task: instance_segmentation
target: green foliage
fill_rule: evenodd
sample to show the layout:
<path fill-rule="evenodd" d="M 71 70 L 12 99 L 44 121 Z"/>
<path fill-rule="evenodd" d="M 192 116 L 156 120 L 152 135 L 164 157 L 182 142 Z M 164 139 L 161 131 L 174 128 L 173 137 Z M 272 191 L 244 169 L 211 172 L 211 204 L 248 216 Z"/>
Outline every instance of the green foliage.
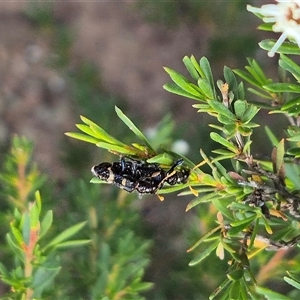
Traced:
<path fill-rule="evenodd" d="M 0 264 L 0 275 L 2 282 L 6 284 L 11 291 L 4 297 L 10 297 L 14 299 L 42 299 L 50 296 L 59 299 L 65 299 L 73 294 L 81 294 L 83 298 L 101 299 L 107 297 L 114 299 L 118 297 L 134 299 L 143 299 L 140 293 L 151 288 L 152 283 L 142 281 L 145 267 L 149 264 L 149 260 L 146 256 L 150 245 L 150 241 L 144 241 L 136 236 L 129 224 L 123 228 L 121 220 L 129 217 L 133 225 L 138 221 L 136 212 L 128 210 L 130 202 L 120 199 L 119 207 L 111 201 L 107 208 L 102 210 L 98 208 L 99 189 L 95 188 L 91 190 L 82 182 L 77 182 L 74 187 L 79 187 L 68 195 L 72 198 L 78 198 L 78 202 L 85 205 L 79 209 L 84 212 L 88 218 L 88 230 L 86 220 L 65 228 L 55 235 L 56 228 L 52 210 L 43 211 L 41 196 L 36 187 L 42 188 L 45 181 L 45 176 L 41 175 L 31 159 L 33 149 L 32 144 L 26 138 L 14 137 L 11 152 L 4 163 L 4 169 L 1 173 L 1 185 L 5 186 L 2 196 L 7 202 L 12 212 L 10 219 L 10 229 L 6 236 L 6 246 L 1 245 L 2 249 L 6 249 L 7 260 L 2 256 Z M 71 239 L 83 230 L 87 231 L 87 238 Z M 68 268 L 73 268 L 74 274 L 78 274 L 75 279 L 71 277 L 66 268 L 68 262 Z M 81 289 L 73 288 L 78 277 L 82 281 L 77 285 Z M 74 259 L 73 263 L 64 258 L 66 254 Z M 101 229 L 103 237 L 98 236 Z M 76 252 L 72 249 L 76 246 Z M 57 289 L 53 285 L 61 287 Z M 65 277 L 70 279 L 66 282 Z M 98 224 L 102 223 L 102 228 Z"/>
<path fill-rule="evenodd" d="M 198 101 L 193 106 L 200 113 L 206 113 L 216 118 L 217 124 L 210 125 L 222 133 L 211 132 L 210 138 L 220 146 L 211 152 L 218 156 L 211 158 L 201 151 L 203 161 L 196 165 L 187 161 L 192 171 L 187 185 L 163 189 L 161 193 L 167 193 L 186 188 L 180 195 L 192 194 L 196 196 L 187 206 L 188 210 L 202 203 L 209 202 L 218 210 L 217 219 L 218 226 L 212 229 L 196 242 L 188 251 L 199 251 L 189 266 L 197 265 L 213 252 L 221 259 L 227 259 L 229 266 L 226 279 L 210 297 L 212 300 L 221 294 L 223 298 L 248 299 L 248 295 L 255 299 L 263 294 L 268 298 L 274 297 L 287 298 L 275 292 L 258 286 L 253 267 L 264 249 L 278 249 L 295 246 L 299 239 L 299 230 L 295 224 L 300 216 L 298 209 L 300 199 L 298 195 L 298 184 L 294 184 L 300 173 L 300 169 L 296 166 L 291 174 L 289 165 L 293 164 L 293 158 L 287 155 L 284 140 L 277 141 L 269 128 L 268 134 L 276 145 L 270 155 L 269 161 L 264 161 L 254 158 L 251 149 L 253 130 L 259 125 L 253 120 L 260 108 L 257 103 L 250 103 L 246 100 L 243 82 L 239 82 L 232 71 L 228 67 L 224 68 L 225 83 L 219 80 L 215 85 L 208 59 L 202 58 L 199 62 L 193 56 L 182 59 L 192 79 L 191 80 L 171 69 L 165 68 L 173 82 L 164 86 L 167 91 Z M 156 158 L 157 154 L 144 135 L 117 107 L 117 116 L 130 128 L 143 144 L 127 145 L 111 136 L 100 127 L 86 118 L 81 118 L 86 125 L 76 125 L 84 134 L 68 133 L 69 136 L 89 142 L 118 154 L 131 156 L 140 159 Z M 285 105 L 291 101 L 298 103 L 288 95 L 298 93 L 298 84 L 273 83 L 265 74 L 256 61 L 249 59 L 248 73 L 240 71 L 235 72 L 258 89 L 254 94 L 259 95 L 269 104 L 260 107 L 273 108 L 276 102 L 277 109 L 272 109 L 272 113 L 283 113 L 289 118 L 297 118 L 298 115 L 293 106 Z M 297 80 L 298 69 L 294 62 L 282 55 L 279 64 Z M 231 160 L 232 170 L 227 169 L 218 162 L 222 160 Z M 211 173 L 206 173 L 200 168 L 207 164 L 211 169 Z M 291 142 L 298 142 L 296 131 Z M 295 285 L 295 281 L 287 279 Z"/>
<path fill-rule="evenodd" d="M 189 74 L 189 78 L 170 68 L 165 68 L 172 82 L 163 86 L 168 91 L 192 100 L 198 113 L 207 114 L 215 118 L 215 123 L 208 126 L 213 129 L 209 137 L 216 145 L 209 155 L 200 149 L 201 161 L 197 164 L 184 157 L 185 164 L 192 169 L 187 183 L 164 187 L 157 193 L 166 194 L 180 191 L 180 195 L 188 195 L 193 198 L 187 206 L 186 211 L 197 208 L 205 211 L 195 227 L 205 228 L 206 232 L 199 238 L 193 237 L 193 244 L 187 251 L 194 255 L 188 266 L 195 267 L 210 260 L 205 268 L 206 278 L 216 278 L 215 273 L 222 273 L 222 281 L 208 299 L 298 299 L 300 294 L 299 257 L 300 235 L 299 231 L 300 171 L 298 160 L 300 156 L 299 104 L 300 100 L 300 69 L 297 63 L 286 55 L 299 53 L 299 47 L 291 42 L 285 42 L 275 51 L 280 54 L 278 63 L 284 76 L 279 83 L 268 77 L 258 62 L 250 58 L 245 70 L 232 70 L 225 66 L 223 72 L 224 81 L 215 79 L 207 58 L 184 57 L 183 62 Z M 14 258 L 12 262 L 1 259 L 0 269 L 1 279 L 12 289 L 8 297 L 27 298 L 41 298 L 47 296 L 64 299 L 75 295 L 85 299 L 143 299 L 141 293 L 151 289 L 152 283 L 142 281 L 145 268 L 149 263 L 148 252 L 151 243 L 138 235 L 141 221 L 131 205 L 134 198 L 123 191 L 110 193 L 109 186 L 88 184 L 79 180 L 69 180 L 65 194 L 66 198 L 74 200 L 69 205 L 62 230 L 54 227 L 52 210 L 43 212 L 39 191 L 45 180 L 30 161 L 33 146 L 26 139 L 14 138 L 11 153 L 4 164 L 4 171 L 1 175 L 2 193 L 10 208 L 10 228 L 7 234 L 5 252 Z M 130 143 L 117 137 L 86 117 L 80 117 L 83 123 L 75 125 L 82 132 L 69 132 L 68 136 L 94 145 L 117 155 L 160 164 L 163 168 L 170 165 L 182 155 L 170 151 L 166 145 L 161 145 L 158 139 L 167 140 L 173 128 L 170 120 L 164 121 L 157 139 L 149 139 L 116 105 L 115 110 L 118 117 L 133 134 L 135 141 Z M 265 128 L 266 135 L 273 146 L 273 150 L 265 160 L 256 157 L 252 147 L 257 143 L 253 134 L 259 125 L 256 116 L 262 108 L 273 114 L 281 114 L 290 122 L 283 139 L 278 138 L 270 127 Z M 73 79 L 73 85 L 80 85 L 77 102 L 88 111 L 97 100 L 91 85 L 97 85 L 98 79 L 92 68 L 83 66 L 82 76 Z M 67 64 L 71 38 L 68 33 L 54 23 L 51 15 L 41 13 L 30 16 L 42 25 L 51 28 L 65 41 L 57 50 L 63 66 Z M 267 287 L 271 273 L 274 280 L 284 280 L 293 290 L 284 295 Z M 271 52 L 276 41 L 265 40 L 260 43 L 260 47 Z M 239 81 L 236 75 L 250 85 L 248 89 L 256 99 L 250 98 L 244 89 L 244 83 Z M 83 231 L 86 237 L 73 240 L 69 239 Z M 265 30 L 273 30 L 269 24 L 260 27 Z M 294 247 L 296 251 L 285 257 L 288 250 Z M 226 268 L 225 272 L 220 272 L 223 261 Z M 199 287 L 199 279 L 195 276 L 195 286 Z M 91 183 L 104 183 L 96 179 L 92 179 Z M 58 259 L 58 254 L 64 256 L 61 263 Z M 54 278 L 59 287 L 54 290 Z M 63 263 L 68 263 L 68 269 L 63 267 Z M 95 108 L 92 114 L 98 116 Z M 94 98 L 95 102 L 86 100 Z"/>
<path fill-rule="evenodd" d="M 189 264 L 193 266 L 199 263 L 214 251 L 219 258 L 224 259 L 229 254 L 230 267 L 227 272 L 227 278 L 211 296 L 211 300 L 221 293 L 223 298 L 248 299 L 249 294 L 253 297 L 262 293 L 269 299 L 288 299 L 274 292 L 257 286 L 251 265 L 255 263 L 256 255 L 266 248 L 277 249 L 285 247 L 291 247 L 299 241 L 299 229 L 293 225 L 300 216 L 298 209 L 300 199 L 298 195 L 299 188 L 296 182 L 300 174 L 300 170 L 293 160 L 299 157 L 299 131 L 296 122 L 299 115 L 298 109 L 300 88 L 298 84 L 289 82 L 275 83 L 265 75 L 262 69 L 255 60 L 248 59 L 249 64 L 246 68 L 247 72 L 237 70 L 233 71 L 249 83 L 256 89 L 248 89 L 265 101 L 248 103 L 244 95 L 243 84 L 238 82 L 230 69 L 225 67 L 224 72 L 225 83 L 217 82 L 220 92 L 218 96 L 207 61 L 204 57 L 198 63 L 193 56 L 189 58 L 185 57 L 183 61 L 195 84 L 174 70 L 166 69 L 173 82 L 164 86 L 169 91 L 196 100 L 202 103 L 192 105 L 202 113 L 207 113 L 216 118 L 219 124 L 210 126 L 221 131 L 222 135 L 212 132 L 209 137 L 223 147 L 212 152 L 220 155 L 211 159 L 201 153 L 204 161 L 198 165 L 208 164 L 211 168 L 212 177 L 208 174 L 202 174 L 198 176 L 198 182 L 190 179 L 190 190 L 182 193 L 187 194 L 191 192 L 197 196 L 186 208 L 190 209 L 201 203 L 210 202 L 219 210 L 218 221 L 218 226 L 206 233 L 190 250 L 194 250 L 202 245 L 206 244 Z M 267 108 L 273 113 L 280 113 L 286 115 L 292 123 L 287 132 L 287 141 L 296 143 L 295 147 L 285 150 L 284 140 L 278 141 L 269 128 L 268 135 L 275 146 L 268 163 L 254 158 L 251 149 L 253 129 L 259 125 L 252 121 L 260 107 Z M 298 81 L 299 77 L 299 67 L 294 61 L 282 54 L 279 61 L 280 67 Z M 217 161 L 231 159 L 233 170 L 224 169 Z M 292 279 L 289 281 L 296 285 L 296 281 Z M 197 185 L 204 186 L 199 189 Z M 293 164 L 293 172 L 290 171 Z"/>
<path fill-rule="evenodd" d="M 88 244 L 90 240 L 70 240 L 70 238 L 79 232 L 85 223 L 75 225 L 65 230 L 49 241 L 49 231 L 53 226 L 53 212 L 50 210 L 43 213 L 41 196 L 37 189 L 45 181 L 45 177 L 40 174 L 35 165 L 31 163 L 32 149 L 32 144 L 25 138 L 14 137 L 10 154 L 7 157 L 4 164 L 4 169 L 0 176 L 2 186 L 4 186 L 3 197 L 9 204 L 13 212 L 10 223 L 10 230 L 6 235 L 6 240 L 8 247 L 8 251 L 13 258 L 13 265 L 8 265 L 2 260 L 0 267 L 0 272 L 1 280 L 9 286 L 11 291 L 9 297 L 24 299 L 41 298 L 45 293 L 54 283 L 54 279 L 61 269 L 57 254 L 57 249 L 64 248 L 76 247 Z"/>

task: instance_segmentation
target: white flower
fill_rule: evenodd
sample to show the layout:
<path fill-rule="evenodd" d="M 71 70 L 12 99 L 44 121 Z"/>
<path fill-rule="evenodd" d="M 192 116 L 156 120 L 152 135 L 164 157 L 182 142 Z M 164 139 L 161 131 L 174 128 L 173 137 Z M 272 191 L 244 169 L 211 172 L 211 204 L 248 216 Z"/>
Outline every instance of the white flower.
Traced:
<path fill-rule="evenodd" d="M 183 155 L 187 154 L 190 148 L 189 144 L 184 140 L 182 139 L 178 139 L 180 140 L 176 140 L 173 144 L 172 147 L 172 151 L 173 151 L 182 155 Z"/>
<path fill-rule="evenodd" d="M 291 40 L 296 42 L 300 49 L 300 0 L 276 0 L 279 4 L 270 4 L 264 5 L 260 8 L 256 8 L 249 5 L 247 6 L 247 10 L 254 13 L 262 16 L 265 23 L 274 23 L 272 28 L 274 32 L 283 32 L 271 50 L 268 54 L 269 56 L 273 56 L 278 49 L 287 38 Z"/>

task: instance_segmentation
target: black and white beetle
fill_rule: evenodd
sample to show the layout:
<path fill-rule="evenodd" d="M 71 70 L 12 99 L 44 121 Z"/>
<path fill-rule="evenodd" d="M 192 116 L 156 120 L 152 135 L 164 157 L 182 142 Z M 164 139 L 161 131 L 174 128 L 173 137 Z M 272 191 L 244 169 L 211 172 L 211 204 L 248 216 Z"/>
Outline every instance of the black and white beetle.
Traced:
<path fill-rule="evenodd" d="M 91 170 L 94 175 L 100 179 L 116 186 L 128 192 L 136 191 L 141 194 L 147 193 L 154 194 L 163 187 L 164 183 L 172 185 L 184 183 L 186 182 L 190 174 L 190 169 L 183 167 L 177 170 L 175 168 L 183 163 L 183 159 L 177 160 L 168 171 L 163 170 L 158 163 L 149 163 L 131 159 L 126 161 L 123 156 L 120 161 L 111 163 L 107 162 L 102 163 L 91 168 Z"/>

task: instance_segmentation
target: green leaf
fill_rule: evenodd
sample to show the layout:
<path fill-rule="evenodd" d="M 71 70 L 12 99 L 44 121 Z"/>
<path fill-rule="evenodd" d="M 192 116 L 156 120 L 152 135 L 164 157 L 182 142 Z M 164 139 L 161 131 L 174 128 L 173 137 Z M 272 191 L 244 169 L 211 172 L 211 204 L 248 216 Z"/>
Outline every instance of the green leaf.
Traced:
<path fill-rule="evenodd" d="M 227 125 L 234 125 L 234 127 L 236 127 L 235 125 L 235 121 L 234 121 L 230 118 L 227 117 L 227 116 L 220 114 L 219 114 L 217 118 L 220 123 Z"/>
<path fill-rule="evenodd" d="M 287 272 L 290 277 L 284 276 L 284 280 L 291 285 L 299 290 L 300 290 L 300 280 L 297 278 L 291 273 L 287 271 Z"/>
<path fill-rule="evenodd" d="M 194 67 L 202 78 L 206 77 L 205 76 L 204 72 L 201 69 L 199 64 L 193 55 L 191 55 L 191 59 L 190 57 L 192 63 Z"/>
<path fill-rule="evenodd" d="M 259 88 L 261 88 L 261 85 L 252 77 L 254 76 L 252 76 L 246 72 L 242 70 L 233 70 L 234 72 L 235 73 L 243 79 L 253 85 Z"/>
<path fill-rule="evenodd" d="M 41 297 L 43 290 L 52 284 L 55 277 L 59 272 L 61 268 L 62 267 L 58 266 L 47 267 L 42 266 L 37 268 L 37 269 L 34 273 L 32 280 L 32 288 L 34 292 L 33 297 L 34 299 L 41 298 Z"/>
<path fill-rule="evenodd" d="M 199 91 L 192 87 L 190 82 L 189 82 L 187 78 L 186 78 L 182 75 L 174 70 L 170 69 L 171 68 L 164 67 L 165 70 L 169 75 L 173 81 L 174 82 L 182 89 L 187 92 L 197 97 L 201 96 L 200 95 Z"/>
<path fill-rule="evenodd" d="M 220 102 L 215 100 L 211 100 L 207 102 L 217 113 L 221 114 L 234 121 L 236 118 L 234 114 L 226 107 Z"/>
<path fill-rule="evenodd" d="M 294 62 L 293 60 L 282 54 L 280 56 L 279 65 L 284 69 L 291 73 L 296 79 L 299 83 L 300 79 L 300 69 L 299 65 Z"/>
<path fill-rule="evenodd" d="M 273 100 L 273 97 L 269 94 L 261 92 L 260 92 L 252 88 L 248 88 L 248 91 L 255 95 L 259 96 L 259 97 L 264 99 Z M 272 108 L 270 105 L 266 104 L 256 101 L 252 101 L 253 104 L 258 103 L 256 104 L 260 106 L 261 107 L 265 107 L 269 109 L 273 109 Z"/>
<path fill-rule="evenodd" d="M 197 82 L 200 77 L 199 74 L 195 68 L 193 63 L 189 57 L 187 56 L 186 55 L 183 59 L 183 62 L 188 71 L 193 79 Z"/>
<path fill-rule="evenodd" d="M 248 58 L 248 60 L 247 58 L 250 68 L 247 68 L 247 69 L 260 84 L 268 83 L 269 81 L 265 74 L 264 73 L 262 69 L 256 61 L 256 60 Z"/>
<path fill-rule="evenodd" d="M 100 140 L 93 137 L 89 136 L 85 134 L 73 132 L 67 132 L 64 134 L 75 139 L 81 140 L 87 142 L 94 144 L 97 144 L 99 141 Z"/>
<path fill-rule="evenodd" d="M 75 126 L 80 130 L 86 134 L 90 136 L 94 136 L 95 135 L 93 130 L 90 128 L 91 127 L 85 124 L 76 124 Z"/>
<path fill-rule="evenodd" d="M 250 225 L 251 225 L 256 218 L 256 215 L 253 215 L 253 216 L 240 220 L 234 221 L 229 224 L 233 227 L 229 230 L 229 234 L 235 235 L 241 232 Z"/>
<path fill-rule="evenodd" d="M 31 220 L 29 215 L 28 212 L 25 212 L 23 215 L 23 219 L 22 232 L 23 240 L 26 245 L 29 245 L 30 241 L 31 231 Z M 21 244 L 19 241 L 18 242 Z"/>
<path fill-rule="evenodd" d="M 258 294 L 263 295 L 266 299 L 271 300 L 275 300 L 273 299 L 280 300 L 291 300 L 290 298 L 266 288 L 261 287 L 257 286 L 256 285 L 255 289 Z"/>
<path fill-rule="evenodd" d="M 262 86 L 267 90 L 271 92 L 277 93 L 281 92 L 298 93 L 300 92 L 300 85 L 296 84 L 288 83 L 272 83 Z"/>
<path fill-rule="evenodd" d="M 243 116 L 247 108 L 247 102 L 242 100 L 238 100 L 234 102 L 234 111 L 237 118 L 242 119 Z"/>
<path fill-rule="evenodd" d="M 288 111 L 289 109 L 294 107 L 295 106 L 300 106 L 300 96 L 297 96 L 296 98 L 289 100 L 281 107 L 281 110 Z"/>
<path fill-rule="evenodd" d="M 221 291 L 225 290 L 225 293 L 223 298 L 222 299 L 230 299 L 228 298 L 224 298 L 225 297 L 229 297 L 229 295 L 228 295 L 230 291 L 230 289 L 225 287 L 227 287 L 231 282 L 232 284 L 232 281 L 227 278 L 226 279 L 226 280 L 222 282 L 220 286 L 209 296 L 209 300 L 213 300 Z M 224 289 L 226 288 L 226 290 Z"/>
<path fill-rule="evenodd" d="M 283 166 L 284 160 L 285 151 L 284 148 L 284 139 L 283 139 L 278 143 L 277 147 L 276 156 L 276 167 L 277 173 L 278 175 Z"/>
<path fill-rule="evenodd" d="M 202 203 L 209 202 L 213 200 L 215 198 L 220 198 L 220 197 L 217 193 L 213 192 L 205 195 L 201 195 L 201 196 L 194 199 L 187 205 L 186 210 L 187 211 L 199 204 Z M 197 190 L 195 191 L 201 192 L 201 190 Z"/>
<path fill-rule="evenodd" d="M 196 248 L 202 243 L 209 237 L 214 233 L 218 231 L 219 229 L 220 231 L 222 227 L 220 226 L 218 226 L 208 232 L 199 239 L 193 246 L 188 249 L 188 252 L 190 252 L 194 250 Z"/>
<path fill-rule="evenodd" d="M 209 100 L 214 99 L 214 94 L 212 89 L 207 80 L 205 79 L 200 78 L 197 82 L 200 89 L 202 93 L 208 101 Z"/>
<path fill-rule="evenodd" d="M 11 232 L 15 239 L 18 243 L 19 244 L 21 245 L 24 241 L 22 234 L 18 228 L 16 228 L 12 223 L 11 226 Z"/>
<path fill-rule="evenodd" d="M 100 180 L 99 178 L 93 177 L 90 181 L 90 183 L 103 184 L 112 184 L 107 182 L 108 181 Z"/>
<path fill-rule="evenodd" d="M 81 222 L 68 228 L 58 235 L 53 239 L 44 247 L 43 251 L 49 250 L 47 249 L 49 248 L 55 247 L 59 244 L 63 242 L 71 237 L 81 230 L 85 225 L 86 223 L 86 221 L 82 222 Z"/>
<path fill-rule="evenodd" d="M 265 126 L 265 131 L 268 137 L 271 142 L 271 143 L 274 148 L 277 144 L 278 146 L 279 140 L 277 138 L 268 126 Z"/>
<path fill-rule="evenodd" d="M 223 74 L 224 72 L 224 77 L 226 81 L 229 85 L 229 89 L 235 92 L 237 88 L 237 82 L 236 77 L 235 77 L 233 72 L 229 67 L 225 66 L 224 69 Z"/>
<path fill-rule="evenodd" d="M 20 261 L 24 262 L 25 260 L 25 255 L 23 250 L 20 246 L 16 244 L 14 240 L 12 239 L 11 234 L 7 234 L 6 236 L 7 242 L 9 246 L 11 249 L 20 260 Z"/>
<path fill-rule="evenodd" d="M 208 60 L 206 57 L 202 57 L 199 62 L 200 67 L 204 74 L 206 79 L 208 80 L 210 86 L 211 86 L 213 93 L 213 98 L 216 99 L 217 99 L 213 77 L 209 61 Z"/>
<path fill-rule="evenodd" d="M 70 248 L 82 246 L 86 245 L 91 243 L 91 240 L 74 240 L 70 241 L 62 242 L 56 245 L 55 247 L 60 249 L 65 248 Z"/>
<path fill-rule="evenodd" d="M 163 88 L 167 91 L 181 96 L 192 99 L 199 101 L 203 101 L 204 100 L 204 96 L 203 95 L 195 96 L 187 92 L 174 83 L 168 83 L 163 85 Z"/>
<path fill-rule="evenodd" d="M 99 138 L 99 139 L 107 142 L 110 143 L 118 145 L 126 145 L 120 141 L 109 134 L 101 128 L 92 124 L 90 127 L 92 130 L 94 134 L 94 137 Z"/>
<path fill-rule="evenodd" d="M 154 156 L 147 160 L 148 163 L 157 163 L 163 165 L 171 166 L 174 162 L 174 158 L 173 156 L 169 154 L 164 152 L 164 153 L 159 154 Z"/>
<path fill-rule="evenodd" d="M 276 52 L 276 53 L 291 54 L 299 55 L 300 54 L 300 50 L 297 44 L 288 42 L 284 42 L 279 48 Z M 262 49 L 269 51 L 271 50 L 277 41 L 278 40 L 276 40 L 267 39 L 260 42 L 259 45 Z"/>
<path fill-rule="evenodd" d="M 46 234 L 51 227 L 53 220 L 53 214 L 52 210 L 49 210 L 45 215 L 41 223 L 41 228 L 39 238 L 40 239 Z"/>
<path fill-rule="evenodd" d="M 231 151 L 235 153 L 239 152 L 238 151 L 238 150 L 232 143 L 228 141 L 220 135 L 218 133 L 212 132 L 210 134 L 211 139 L 219 143 L 224 146 Z"/>
<path fill-rule="evenodd" d="M 260 109 L 254 105 L 250 104 L 250 105 L 248 104 L 243 116 L 241 120 L 242 120 L 243 123 L 247 123 L 252 120 L 259 111 Z"/>
<path fill-rule="evenodd" d="M 300 282 L 298 281 L 296 281 L 288 277 L 284 276 L 284 279 L 286 282 L 299 290 L 300 290 Z"/>
<path fill-rule="evenodd" d="M 216 242 L 207 247 L 195 258 L 189 263 L 189 266 L 193 266 L 199 263 L 209 255 L 215 249 L 216 249 L 219 243 L 219 238 Z"/>
<path fill-rule="evenodd" d="M 140 152 L 139 149 L 135 148 L 129 148 L 128 146 L 124 147 L 116 145 L 113 145 L 109 143 L 102 142 L 98 142 L 96 145 L 97 147 L 106 149 L 112 152 L 115 152 L 126 155 L 133 156 L 137 155 L 138 152 Z"/>
<path fill-rule="evenodd" d="M 155 153 L 155 152 L 152 148 L 148 140 L 145 136 L 134 124 L 117 106 L 115 106 L 115 110 L 119 118 L 127 125 L 130 130 L 134 132 L 134 134 L 144 142 L 151 151 Z"/>

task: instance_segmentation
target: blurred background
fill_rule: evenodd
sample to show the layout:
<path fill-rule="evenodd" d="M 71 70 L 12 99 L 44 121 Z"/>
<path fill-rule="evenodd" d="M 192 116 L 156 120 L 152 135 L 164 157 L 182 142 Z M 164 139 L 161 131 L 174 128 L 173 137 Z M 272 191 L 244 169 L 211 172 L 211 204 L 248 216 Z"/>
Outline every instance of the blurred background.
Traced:
<path fill-rule="evenodd" d="M 168 136 L 170 147 L 178 140 L 185 140 L 189 146 L 184 154 L 196 163 L 200 161 L 199 148 L 207 152 L 211 147 L 208 141 L 209 133 L 207 129 L 208 117 L 197 114 L 192 107 L 193 102 L 168 93 L 161 87 L 170 80 L 163 69 L 164 65 L 187 75 L 181 58 L 192 55 L 199 59 L 204 55 L 209 59 L 216 79 L 222 79 L 223 66 L 242 69 L 247 64 L 246 57 L 254 57 L 272 75 L 276 70 L 264 51 L 258 49 L 257 44 L 264 34 L 256 30 L 259 20 L 246 11 L 246 5 L 260 6 L 266 1 L 194 1 L 184 0 L 162 1 L 112 1 L 74 2 L 70 1 L 36 2 L 2 2 L 0 8 L 0 133 L 1 161 L 6 153 L 13 134 L 23 135 L 34 142 L 34 158 L 40 169 L 54 182 L 52 190 L 58 199 L 49 201 L 49 207 L 55 210 L 56 217 L 63 223 L 86 218 L 80 211 L 84 205 L 83 200 L 73 200 L 72 195 L 72 182 L 81 178 L 89 185 L 91 166 L 106 160 L 111 161 L 118 158 L 92 146 L 66 137 L 63 132 L 76 130 L 74 124 L 80 122 L 79 115 L 84 115 L 121 140 L 134 142 L 130 133 L 116 116 L 114 109 L 115 104 L 144 132 L 149 134 L 154 140 L 162 120 L 171 128 Z M 205 211 L 184 212 L 189 199 L 168 195 L 163 203 L 155 197 L 145 197 L 139 201 L 137 195 L 131 195 L 135 200 L 133 204 L 141 217 L 142 235 L 154 241 L 151 251 L 151 263 L 146 273 L 146 279 L 155 283 L 154 289 L 147 295 L 147 299 L 204 299 L 219 283 L 217 273 L 214 280 L 203 269 L 220 270 L 220 279 L 223 275 L 220 261 L 215 258 L 203 265 L 202 271 L 191 268 L 187 265 L 192 256 L 186 254 L 186 250 L 207 228 L 198 220 L 207 218 Z M 64 214 L 72 217 L 64 220 Z"/>

